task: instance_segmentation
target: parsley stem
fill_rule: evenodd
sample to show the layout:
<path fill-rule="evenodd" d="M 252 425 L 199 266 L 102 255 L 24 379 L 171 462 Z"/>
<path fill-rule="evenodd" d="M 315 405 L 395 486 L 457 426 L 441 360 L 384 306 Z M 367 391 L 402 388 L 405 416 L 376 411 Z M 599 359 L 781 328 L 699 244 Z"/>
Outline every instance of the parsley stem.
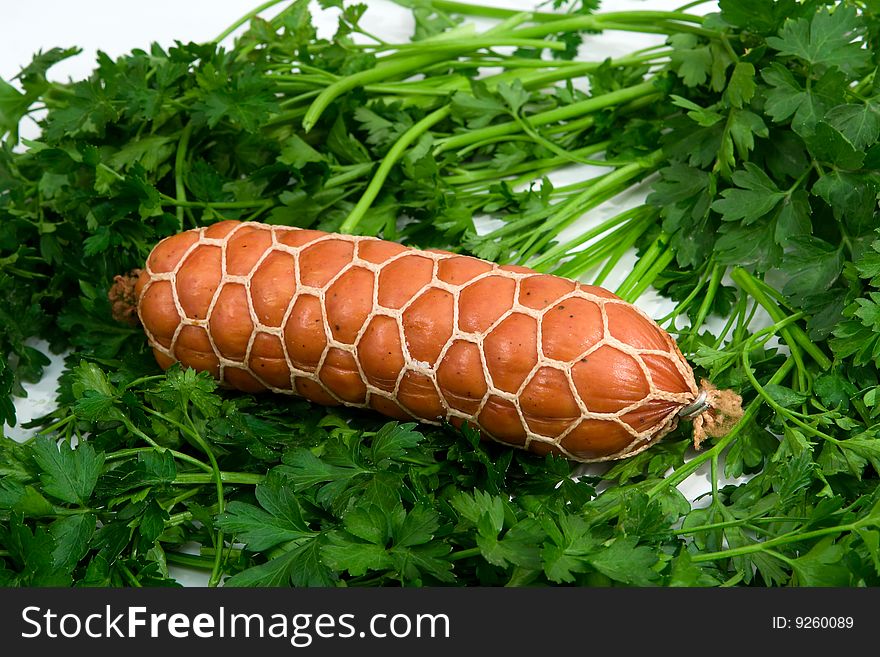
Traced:
<path fill-rule="evenodd" d="M 554 125 L 549 125 L 545 130 L 546 133 L 552 135 L 559 132 L 565 132 L 572 136 L 591 128 L 595 125 L 595 116 L 590 115 L 581 118 Z M 654 93 L 650 93 L 622 105 L 618 110 L 622 113 L 632 113 L 656 102 L 662 98 L 662 94 Z"/>
<path fill-rule="evenodd" d="M 648 288 L 652 286 L 662 271 L 666 269 L 675 257 L 673 249 L 665 248 L 645 274 L 627 294 L 625 300 L 631 303 L 635 303 Z M 668 247 L 668 243 L 664 246 Z"/>
<path fill-rule="evenodd" d="M 691 325 L 691 329 L 688 340 L 688 346 L 692 347 L 694 341 L 697 337 L 699 329 L 703 327 L 704 323 L 710 312 L 713 304 L 724 273 L 727 268 L 715 263 L 711 268 L 711 274 L 708 285 L 701 304 Z M 700 290 L 703 282 L 702 278 L 700 283 L 695 289 L 691 296 L 686 300 L 688 305 L 693 298 L 693 295 Z"/>
<path fill-rule="evenodd" d="M 672 322 L 671 326 L 674 326 L 674 320 L 686 311 L 696 298 L 702 291 L 707 282 L 708 272 L 706 268 L 704 268 L 692 291 L 667 314 L 657 320 L 658 324 L 663 325 L 668 322 Z M 694 322 L 691 327 L 692 331 L 698 329 L 701 324 Z"/>
<path fill-rule="evenodd" d="M 216 485 L 218 508 L 218 514 L 222 514 L 225 509 L 225 496 L 223 475 L 212 449 L 206 440 L 197 430 L 187 409 L 184 407 L 184 415 L 191 428 L 191 434 L 194 440 L 207 455 L 213 471 L 211 479 Z M 210 586 L 218 586 L 221 576 L 222 556 L 224 544 L 224 533 L 222 529 L 217 529 L 215 536 L 215 543 L 217 550 L 215 561 L 208 584 Z"/>
<path fill-rule="evenodd" d="M 377 84 L 364 86 L 364 90 L 368 93 L 375 94 L 383 94 L 391 96 L 426 96 L 447 97 L 450 93 L 449 89 L 445 88 L 418 87 L 401 84 L 390 83 L 388 84 Z"/>
<path fill-rule="evenodd" d="M 722 521 L 673 530 L 673 533 L 680 535 L 696 534 L 729 527 L 747 525 L 751 523 L 803 522 L 807 522 L 810 518 L 795 518 L 783 516 L 770 516 L 766 517 L 752 516 L 753 517 L 742 518 Z"/>
<path fill-rule="evenodd" d="M 714 561 L 731 557 L 763 551 L 776 546 L 805 541 L 831 534 L 838 534 L 860 528 L 864 523 L 858 521 L 853 523 L 818 529 L 804 533 L 792 532 L 770 539 L 743 546 L 720 551 L 691 555 L 692 562 L 699 562 Z"/>
<path fill-rule="evenodd" d="M 67 425 L 72 421 L 76 419 L 76 415 L 71 414 L 42 429 L 38 433 L 38 435 L 45 435 L 50 433 Z"/>
<path fill-rule="evenodd" d="M 610 92 L 573 103 L 523 117 L 523 121 L 533 128 L 549 124 L 576 118 L 630 101 L 656 91 L 653 81 L 648 81 L 639 84 Z M 450 150 L 455 150 L 484 139 L 504 136 L 510 134 L 515 134 L 521 131 L 521 126 L 516 120 L 462 133 L 445 139 L 438 140 L 434 155 Z"/>
<path fill-rule="evenodd" d="M 142 585 L 137 578 L 132 572 L 124 563 L 122 560 L 117 560 L 115 563 L 124 579 L 133 587 L 138 588 L 142 588 Z"/>
<path fill-rule="evenodd" d="M 719 40 L 723 47 L 734 63 L 738 63 L 740 60 L 739 56 L 736 53 L 731 45 L 727 35 L 722 33 L 719 37 Z"/>
<path fill-rule="evenodd" d="M 141 408 L 146 412 L 157 417 L 174 426 L 196 443 L 201 450 L 211 459 L 213 455 L 212 451 L 201 435 L 197 430 L 187 412 L 185 412 L 189 425 L 180 422 L 150 407 L 144 406 Z M 219 469 L 215 467 L 216 463 L 212 462 L 208 469 L 209 472 L 219 472 Z"/>
<path fill-rule="evenodd" d="M 645 10 L 643 11 L 628 11 L 599 13 L 593 14 L 603 22 L 607 21 L 614 22 L 618 21 L 628 23 L 641 22 L 654 23 L 658 21 L 678 21 L 700 25 L 704 23 L 705 17 L 680 11 L 667 11 Z"/>
<path fill-rule="evenodd" d="M 307 108 L 305 107 L 297 107 L 292 109 L 279 112 L 275 114 L 263 124 L 263 128 L 269 128 L 291 122 L 299 121 L 301 117 L 305 115 Z"/>
<path fill-rule="evenodd" d="M 456 176 L 450 176 L 446 178 L 446 182 L 453 185 L 463 184 L 464 185 L 492 180 L 508 178 L 510 176 L 529 172 L 533 176 L 537 176 L 541 170 L 553 170 L 568 161 L 567 157 L 558 156 L 533 160 L 500 170 L 491 166 L 487 166 L 477 171 L 469 171 Z M 606 140 L 570 152 L 583 162 L 583 157 L 604 151 L 610 143 Z M 607 166 L 604 160 L 589 160 L 587 163 L 603 166 Z"/>
<path fill-rule="evenodd" d="M 87 507 L 76 508 L 72 509 L 54 506 L 53 509 L 53 514 L 60 517 L 67 516 L 72 516 L 90 514 L 99 514 L 101 511 Z"/>
<path fill-rule="evenodd" d="M 418 71 L 431 64 L 448 57 L 449 52 L 407 56 L 407 58 L 390 61 L 382 61 L 372 68 L 339 79 L 326 87 L 307 109 L 302 121 L 302 128 L 306 133 L 310 132 L 326 108 L 337 98 L 348 91 L 367 84 L 377 82 L 401 75 Z"/>
<path fill-rule="evenodd" d="M 731 273 L 731 277 L 744 291 L 755 299 L 765 310 L 775 322 L 779 322 L 786 317 L 781 310 L 756 283 L 754 277 L 741 267 L 735 267 Z M 827 370 L 832 365 L 831 361 L 810 339 L 800 327 L 796 326 L 786 327 L 781 333 L 793 352 L 799 347 L 809 354 L 822 370 Z"/>
<path fill-rule="evenodd" d="M 228 559 L 230 557 L 238 558 L 243 554 L 243 550 L 236 548 L 227 548 L 225 551 Z M 212 557 L 216 554 L 216 550 L 212 547 L 202 546 L 200 549 L 200 554 L 207 556 Z M 273 549 L 267 554 L 271 554 L 273 558 L 286 553 L 287 549 Z M 292 546 L 296 546 L 296 541 L 290 541 L 281 547 Z M 320 534 L 314 533 L 315 537 Z"/>
<path fill-rule="evenodd" d="M 602 23 L 601 29 L 650 34 L 668 34 L 678 32 L 690 32 L 708 37 L 716 36 L 716 32 L 695 26 L 683 24 L 676 24 L 663 21 L 653 24 L 640 24 L 618 23 L 609 21 Z"/>
<path fill-rule="evenodd" d="M 165 375 L 146 375 L 133 380 L 119 387 L 119 393 L 142 384 L 154 381 L 162 380 L 166 378 Z"/>
<path fill-rule="evenodd" d="M 718 476 L 719 454 L 715 453 L 710 462 L 711 495 L 711 506 L 718 510 L 724 515 L 725 509 L 723 504 L 718 494 Z"/>
<path fill-rule="evenodd" d="M 742 297 L 746 300 L 742 305 L 738 305 L 739 312 L 736 317 L 735 327 L 733 329 L 733 334 L 730 342 L 731 346 L 740 345 L 747 337 L 749 327 L 754 319 L 760 304 L 753 300 L 749 303 L 750 297 Z"/>
<path fill-rule="evenodd" d="M 551 272 L 555 275 L 567 278 L 577 278 L 584 272 L 608 259 L 613 259 L 613 254 L 619 249 L 626 250 L 630 248 L 635 238 L 636 233 L 631 224 L 616 229 L 585 248 L 572 254 L 571 258 L 559 264 L 558 260 L 548 263 L 549 266 L 533 267 L 539 271 L 546 272 Z"/>
<path fill-rule="evenodd" d="M 193 457 L 183 453 L 174 451 L 160 445 L 138 428 L 125 416 L 122 421 L 124 426 L 131 432 L 149 444 L 152 448 L 160 452 L 169 451 L 174 457 L 203 469 L 211 470 L 210 466 L 199 460 Z M 149 448 L 133 448 L 145 451 L 149 451 Z M 153 410 L 144 406 L 144 410 L 151 411 Z M 120 450 L 121 453 L 126 450 Z"/>
<path fill-rule="evenodd" d="M 564 32 L 576 32 L 607 29 L 636 32 L 667 34 L 678 32 L 691 32 L 710 37 L 718 36 L 718 32 L 683 22 L 679 23 L 671 22 L 669 14 L 675 12 L 663 12 L 648 11 L 644 12 L 630 12 L 569 16 L 562 19 L 516 30 L 518 35 L 524 37 L 537 37 Z M 690 22 L 701 22 L 700 20 Z"/>
<path fill-rule="evenodd" d="M 554 207 L 554 217 L 538 232 L 532 232 L 523 246 L 519 258 L 520 263 L 524 262 L 542 248 L 561 230 L 583 215 L 588 210 L 616 195 L 630 184 L 633 179 L 643 175 L 645 171 L 656 167 L 663 158 L 662 151 L 657 150 L 650 155 L 601 176 L 584 192 L 563 204 L 558 213 Z"/>
<path fill-rule="evenodd" d="M 646 221 L 634 221 L 617 229 L 594 244 L 581 251 L 576 252 L 572 258 L 552 272 L 556 275 L 571 278 L 577 278 L 586 271 L 604 262 L 605 264 L 594 281 L 593 285 L 601 285 L 605 278 L 610 274 L 612 269 L 645 231 L 650 224 Z"/>
<path fill-rule="evenodd" d="M 353 165 L 347 170 L 339 174 L 329 177 L 324 184 L 324 189 L 330 189 L 341 186 L 351 181 L 356 180 L 369 173 L 375 166 L 375 162 L 367 162 Z"/>
<path fill-rule="evenodd" d="M 638 284 L 652 267 L 656 261 L 666 250 L 668 243 L 668 236 L 664 234 L 660 234 L 652 243 L 640 258 L 627 277 L 621 283 L 615 291 L 615 294 L 625 299 Z"/>
<path fill-rule="evenodd" d="M 645 222 L 633 223 L 635 224 L 628 228 L 626 236 L 620 239 L 616 247 L 614 247 L 608 255 L 604 265 L 593 280 L 593 285 L 602 285 L 606 279 L 616 267 L 627 251 L 631 249 L 640 236 L 644 233 L 648 226 Z"/>
<path fill-rule="evenodd" d="M 589 73 L 599 68 L 599 62 L 581 62 L 577 69 L 560 69 L 521 74 L 517 71 L 509 71 L 484 79 L 491 89 L 501 82 L 508 80 L 520 80 L 526 90 L 542 88 L 561 80 L 572 80 Z M 640 64 L 661 64 L 666 61 L 667 52 L 653 54 L 636 57 L 623 57 L 607 62 L 610 68 L 638 66 Z"/>
<path fill-rule="evenodd" d="M 172 483 L 176 485 L 210 484 L 219 481 L 223 483 L 238 485 L 256 485 L 261 483 L 266 477 L 260 474 L 237 472 L 230 472 L 218 470 L 216 473 L 183 473 L 176 476 Z"/>
<path fill-rule="evenodd" d="M 565 72 L 568 77 L 590 72 L 606 65 L 604 61 L 553 60 L 523 58 L 493 54 L 482 58 L 475 56 L 468 59 L 435 65 L 432 70 L 487 68 L 502 67 L 506 69 L 543 69 L 535 74 L 539 76 L 554 71 Z M 633 66 L 651 61 L 655 59 L 668 57 L 671 50 L 663 43 L 620 58 L 609 59 L 607 66 L 613 68 Z M 518 71 L 510 70 L 487 77 L 483 81 L 494 80 L 504 77 L 513 78 L 515 73 L 519 75 L 524 87 L 535 80 Z M 392 84 L 416 85 L 425 84 L 429 80 L 419 80 Z M 454 79 L 459 80 L 464 76 L 456 75 Z"/>
<path fill-rule="evenodd" d="M 320 89 L 314 89 L 309 91 L 298 94 L 279 103 L 279 108 L 284 109 L 288 109 L 304 101 L 313 99 L 315 97 L 320 94 Z"/>
<path fill-rule="evenodd" d="M 851 90 L 853 94 L 857 96 L 861 94 L 869 88 L 873 82 L 875 77 L 876 77 L 877 69 L 875 68 L 853 88 Z"/>
<path fill-rule="evenodd" d="M 200 493 L 202 489 L 201 486 L 194 486 L 194 487 L 169 500 L 165 501 L 161 505 L 164 510 L 169 511 L 178 504 Z"/>
<path fill-rule="evenodd" d="M 461 158 L 474 151 L 489 145 L 500 142 L 505 142 L 509 143 L 514 142 L 524 142 L 531 143 L 532 140 L 527 136 L 523 135 L 513 135 L 509 136 L 500 136 L 479 141 L 477 141 L 458 151 L 456 155 Z M 486 168 L 491 168 L 491 164 L 485 164 Z"/>
<path fill-rule="evenodd" d="M 174 514 L 170 514 L 164 525 L 166 529 L 170 527 L 178 526 L 187 521 L 192 519 L 192 512 L 187 511 Z M 196 488 L 197 492 L 200 489 Z"/>
<path fill-rule="evenodd" d="M 530 65 L 522 64 L 511 66 L 509 60 L 488 61 L 474 67 L 471 62 L 455 62 L 457 68 L 465 68 L 504 67 L 504 71 L 480 79 L 493 92 L 502 83 L 512 83 L 518 80 L 526 90 L 541 89 L 555 82 L 574 79 L 590 73 L 604 66 L 615 68 L 634 67 L 646 64 L 660 64 L 666 61 L 671 51 L 666 50 L 659 52 L 634 54 L 604 62 L 597 61 L 577 62 L 564 60 L 551 62 L 544 60 L 526 60 Z M 431 87 L 433 92 L 442 91 L 447 93 L 469 90 L 472 80 L 465 75 L 455 75 L 446 81 Z M 400 85 L 424 87 L 424 80 L 388 84 L 389 87 Z M 544 70 L 524 72 L 517 70 L 526 67 L 539 68 Z M 443 62 L 436 66 L 442 66 L 445 71 L 451 63 Z M 372 87 L 368 86 L 364 88 L 369 91 Z"/>
<path fill-rule="evenodd" d="M 737 585 L 744 577 L 744 571 L 737 571 L 734 575 L 720 584 L 720 587 L 725 588 L 729 588 Z"/>
<path fill-rule="evenodd" d="M 469 40 L 456 40 L 429 42 L 422 41 L 406 44 L 391 44 L 373 49 L 376 52 L 383 50 L 395 50 L 394 54 L 388 56 L 384 61 L 399 57 L 410 57 L 410 51 L 454 53 L 464 50 L 473 50 L 488 49 L 496 47 L 519 47 L 563 51 L 568 47 L 560 41 L 510 37 L 498 37 L 496 38 L 481 38 Z"/>
<path fill-rule="evenodd" d="M 409 146 L 431 127 L 448 116 L 451 112 L 451 107 L 447 105 L 428 115 L 408 129 L 394 144 L 383 159 L 374 176 L 355 207 L 342 223 L 339 230 L 343 233 L 352 233 L 379 193 L 387 177 L 391 170 Z"/>
<path fill-rule="evenodd" d="M 559 258 L 584 243 L 603 234 L 613 228 L 638 218 L 645 213 L 646 206 L 639 206 L 624 211 L 590 229 L 585 231 L 573 239 L 565 243 L 559 244 L 532 258 L 525 264 L 531 268 L 538 268 L 549 263 L 553 263 Z"/>
<path fill-rule="evenodd" d="M 142 454 L 158 452 L 160 453 L 167 452 L 177 459 L 195 466 L 209 473 L 212 472 L 211 466 L 187 454 L 168 448 L 156 445 L 152 447 L 131 448 L 114 451 L 106 454 L 105 459 L 106 461 L 121 459 Z"/>
<path fill-rule="evenodd" d="M 726 271 L 726 267 L 716 264 L 712 267 L 712 271 L 707 290 L 704 297 L 694 322 L 694 326 L 698 329 L 702 327 L 711 310 L 714 301 L 723 275 Z"/>
<path fill-rule="evenodd" d="M 520 126 L 521 130 L 525 133 L 537 144 L 554 153 L 564 161 L 583 164 L 594 164 L 596 161 L 583 159 L 574 153 L 564 149 L 552 141 L 546 138 L 530 126 L 517 111 L 511 113 L 512 118 Z"/>
<path fill-rule="evenodd" d="M 447 560 L 452 562 L 461 560 L 469 558 L 476 556 L 480 556 L 481 552 L 479 547 L 471 548 L 457 551 L 452 553 L 448 555 Z"/>
<path fill-rule="evenodd" d="M 753 277 L 753 282 L 757 287 L 759 289 L 766 294 L 786 310 L 793 313 L 792 307 L 786 305 L 786 300 L 780 292 L 774 288 L 766 284 L 763 280 Z"/>
<path fill-rule="evenodd" d="M 184 128 L 179 139 L 175 158 L 174 171 L 176 199 L 178 203 L 176 210 L 176 215 L 180 231 L 184 230 L 184 206 L 181 204 L 186 203 L 186 190 L 184 182 L 184 169 L 186 162 L 186 158 L 189 141 L 193 130 L 193 122 L 190 120 Z"/>
<path fill-rule="evenodd" d="M 767 403 L 774 411 L 782 417 L 787 418 L 792 422 L 800 427 L 809 434 L 832 442 L 836 442 L 834 438 L 816 429 L 799 418 L 796 413 L 790 411 L 781 405 L 769 395 L 756 379 L 752 371 L 749 356 L 749 352 L 755 337 L 761 334 L 760 332 L 754 334 L 747 340 L 742 353 L 743 371 L 756 391 Z M 800 314 L 796 314 L 786 319 L 785 321 L 795 321 L 800 318 Z M 778 328 L 782 323 L 776 325 Z"/>
<path fill-rule="evenodd" d="M 96 167 L 110 174 L 114 177 L 119 181 L 124 181 L 125 177 L 119 173 L 109 166 L 100 161 Z"/>
<path fill-rule="evenodd" d="M 214 557 L 207 557 L 179 552 L 166 551 L 165 556 L 168 563 L 205 570 L 212 570 L 214 563 Z"/>
<path fill-rule="evenodd" d="M 512 243 L 517 247 L 518 251 L 516 263 L 522 264 L 535 254 L 564 228 L 588 212 L 616 196 L 619 190 L 615 188 L 605 188 L 597 194 L 587 194 L 603 176 L 599 176 L 591 183 L 586 191 L 574 196 L 569 196 L 562 202 L 548 206 L 545 210 L 530 217 L 526 224 L 537 224 L 536 230 L 520 233 Z M 501 235 L 504 227 L 493 232 Z"/>
<path fill-rule="evenodd" d="M 589 269 L 605 262 L 601 272 L 596 277 L 604 280 L 611 272 L 606 270 L 610 261 L 615 260 L 619 261 L 626 252 L 630 250 L 647 226 L 645 222 L 634 222 L 619 228 L 581 251 L 576 252 L 571 259 L 552 273 L 569 278 L 575 278 Z"/>

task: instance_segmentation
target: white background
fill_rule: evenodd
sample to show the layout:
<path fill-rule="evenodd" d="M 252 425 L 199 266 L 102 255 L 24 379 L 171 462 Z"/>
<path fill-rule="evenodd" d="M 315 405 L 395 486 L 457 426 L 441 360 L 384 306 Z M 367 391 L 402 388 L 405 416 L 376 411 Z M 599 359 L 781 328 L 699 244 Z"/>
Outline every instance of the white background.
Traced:
<path fill-rule="evenodd" d="M 116 57 L 137 48 L 148 50 L 151 43 L 156 42 L 166 48 L 178 41 L 202 42 L 212 40 L 240 17 L 257 7 L 259 0 L 152 0 L 148 2 L 99 0 L 30 0 L 23 2 L 4 2 L 0 14 L 3 31 L 0 37 L 0 77 L 14 84 L 14 77 L 22 67 L 28 64 L 35 52 L 56 47 L 81 47 L 82 53 L 50 69 L 49 79 L 60 81 L 83 79 L 93 70 L 97 51 Z M 411 12 L 386 0 L 367 0 L 368 9 L 361 24 L 366 30 L 379 35 L 388 42 L 407 42 L 413 31 Z M 609 32 L 602 35 L 587 35 L 580 52 L 580 59 L 595 60 L 624 55 L 644 47 L 662 42 L 662 36 Z M 56 379 L 61 370 L 60 358 L 55 357 L 45 379 L 29 389 L 29 397 L 15 400 L 20 423 L 53 410 Z M 613 200 L 570 229 L 578 231 L 641 201 L 644 196 L 644 187 Z M 602 11 L 649 10 L 672 10 L 683 4 L 683 0 L 605 0 Z M 681 485 L 680 489 L 691 501 L 711 489 L 705 467 Z M 335 33 L 338 10 L 323 11 L 313 2 L 315 21 L 320 37 L 329 38 Z M 638 304 L 656 318 L 665 314 L 671 307 L 649 291 Z M 529 0 L 482 0 L 481 4 L 524 10 L 535 9 L 536 3 Z M 556 182 L 564 184 L 596 173 L 579 166 L 550 177 Z M 633 259 L 631 254 L 605 284 L 612 289 L 626 276 Z M 175 574 L 187 585 L 202 585 L 207 579 L 201 574 L 176 569 Z M 19 427 L 3 427 L 6 434 L 20 440 L 31 434 Z M 38 138 L 38 128 L 31 123 L 23 126 L 22 135 L 31 138 Z M 701 13 L 713 10 L 715 3 L 708 3 L 690 10 Z M 287 3 L 283 3 L 262 15 L 268 18 Z M 484 27 L 493 24 L 479 19 L 469 19 Z M 589 471 L 598 472 L 608 466 L 589 466 Z"/>

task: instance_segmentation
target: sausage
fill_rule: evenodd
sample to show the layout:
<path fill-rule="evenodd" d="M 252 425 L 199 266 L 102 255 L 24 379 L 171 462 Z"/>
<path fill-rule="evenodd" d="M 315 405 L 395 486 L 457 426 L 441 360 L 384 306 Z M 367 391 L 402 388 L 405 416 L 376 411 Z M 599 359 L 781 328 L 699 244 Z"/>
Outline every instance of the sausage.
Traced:
<path fill-rule="evenodd" d="M 152 250 L 134 288 L 138 315 L 159 364 L 165 369 L 176 362 L 213 375 L 223 385 L 250 393 L 270 391 L 301 396 L 318 404 L 368 407 L 393 418 L 431 423 L 473 424 L 485 438 L 540 454 L 555 453 L 577 461 L 606 461 L 635 455 L 658 441 L 678 425 L 679 413 L 700 395 L 692 369 L 671 337 L 639 309 L 602 288 L 528 270 L 437 250 L 417 250 L 379 239 L 247 222 L 227 221 L 167 237 Z"/>

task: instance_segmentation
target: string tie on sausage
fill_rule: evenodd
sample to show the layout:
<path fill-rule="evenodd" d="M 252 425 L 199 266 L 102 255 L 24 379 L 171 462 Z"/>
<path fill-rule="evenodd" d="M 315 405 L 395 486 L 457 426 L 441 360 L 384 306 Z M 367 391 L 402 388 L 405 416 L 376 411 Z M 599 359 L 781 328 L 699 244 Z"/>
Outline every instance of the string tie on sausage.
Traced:
<path fill-rule="evenodd" d="M 114 320 L 135 327 L 139 322 L 137 312 L 137 306 L 138 300 L 135 291 L 135 286 L 142 269 L 135 269 L 124 275 L 115 275 L 113 284 L 108 293 L 108 298 L 111 305 L 111 313 Z"/>
<path fill-rule="evenodd" d="M 700 393 L 692 403 L 682 408 L 678 415 L 684 419 L 691 419 L 693 423 L 693 437 L 695 449 L 700 449 L 701 444 L 709 437 L 717 438 L 726 435 L 743 416 L 742 401 L 741 396 L 730 390 L 720 390 L 706 380 L 702 380 Z"/>

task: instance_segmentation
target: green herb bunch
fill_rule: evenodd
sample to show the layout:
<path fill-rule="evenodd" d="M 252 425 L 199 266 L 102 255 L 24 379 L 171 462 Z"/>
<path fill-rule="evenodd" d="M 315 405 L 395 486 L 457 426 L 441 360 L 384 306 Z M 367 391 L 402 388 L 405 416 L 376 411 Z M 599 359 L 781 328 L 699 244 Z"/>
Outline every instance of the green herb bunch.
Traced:
<path fill-rule="evenodd" d="M 877 200 L 880 189 L 880 80 L 876 80 L 880 6 L 871 0 L 720 0 L 718 12 L 599 12 L 596 3 L 554 4 L 552 12 L 522 12 L 437 0 L 410 1 L 416 28 L 410 43 L 392 44 L 360 27 L 366 5 L 323 2 L 340 11 L 334 38 L 319 39 L 305 0 L 289 3 L 269 21 L 257 17 L 277 0 L 242 18 L 211 43 L 138 50 L 114 60 L 102 54 L 90 78 L 65 84 L 48 81 L 47 70 L 76 50 L 40 52 L 12 85 L 0 80 L 0 419 L 15 424 L 14 397 L 48 364 L 34 337 L 67 354 L 55 411 L 30 424 L 39 434 L 23 445 L 0 437 L 0 585 L 176 585 L 173 566 L 204 568 L 212 585 L 401 585 L 870 586 L 880 584 L 880 404 L 880 241 Z M 651 450 L 586 476 L 566 462 L 482 444 L 476 432 L 389 422 L 365 412 L 317 407 L 302 400 L 221 391 L 207 375 L 174 367 L 163 374 L 148 351 L 142 330 L 113 321 L 107 294 L 114 277 L 141 265 L 156 242 L 170 233 L 233 218 L 380 236 L 420 247 L 438 247 L 602 284 L 634 248 L 638 261 L 616 292 L 633 303 L 652 287 L 675 306 L 661 321 L 703 377 L 743 394 L 746 414 L 730 433 L 695 454 L 685 425 Z M 586 36 L 608 29 L 661 35 L 663 43 L 613 60 L 581 61 L 576 54 Z M 583 230 L 578 220 L 612 198 L 647 189 L 646 201 Z M 698 500 L 686 500 L 677 486 L 706 466 L 712 490 Z M 596 165 L 601 173 L 556 187 L 549 174 L 576 165 Z M 18 143 L 19 124 L 40 111 L 40 139 Z M 496 19 L 492 27 L 477 32 L 468 15 Z M 218 44 L 244 24 L 248 27 L 228 48 Z"/>

